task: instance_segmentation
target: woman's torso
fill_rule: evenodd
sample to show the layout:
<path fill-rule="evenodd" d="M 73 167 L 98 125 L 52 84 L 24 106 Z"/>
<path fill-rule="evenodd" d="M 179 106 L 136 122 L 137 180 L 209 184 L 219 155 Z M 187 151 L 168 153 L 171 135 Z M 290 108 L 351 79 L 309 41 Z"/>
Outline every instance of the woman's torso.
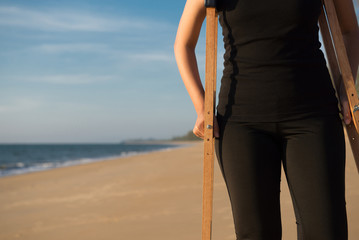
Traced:
<path fill-rule="evenodd" d="M 321 0 L 218 0 L 218 9 L 222 28 L 225 51 L 224 58 L 224 68 L 219 98 L 218 113 L 226 118 L 242 121 L 270 122 L 279 121 L 313 115 L 338 114 L 337 100 L 330 79 L 323 53 L 320 49 L 321 44 L 318 39 L 318 27 L 317 23 L 320 12 Z"/>

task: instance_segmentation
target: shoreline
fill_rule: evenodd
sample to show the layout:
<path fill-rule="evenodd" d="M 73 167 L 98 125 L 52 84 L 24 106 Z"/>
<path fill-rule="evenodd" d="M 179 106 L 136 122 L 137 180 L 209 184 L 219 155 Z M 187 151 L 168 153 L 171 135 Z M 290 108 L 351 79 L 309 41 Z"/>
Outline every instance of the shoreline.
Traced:
<path fill-rule="evenodd" d="M 87 157 L 68 159 L 60 162 L 52 161 L 37 163 L 34 165 L 23 168 L 13 169 L 8 171 L 8 172 L 1 168 L 0 171 L 4 171 L 4 174 L 0 174 L 0 179 L 7 177 L 38 172 L 46 171 L 59 168 L 63 168 L 80 165 L 89 164 L 96 162 L 110 161 L 129 157 L 134 156 L 146 154 L 154 152 L 185 147 L 196 143 L 192 143 L 189 141 L 159 141 L 154 141 L 132 142 L 121 143 L 119 144 L 126 145 L 166 145 L 168 146 L 160 149 L 147 150 L 135 152 L 125 152 L 118 155 L 109 156 L 105 157 Z M 97 145 L 117 145 L 116 143 L 110 144 L 99 144 L 95 143 L 89 144 L 70 144 L 72 143 L 64 144 L 59 144 L 0 144 L 6 146 L 6 145 L 29 146 L 67 146 L 82 145 L 86 146 Z"/>

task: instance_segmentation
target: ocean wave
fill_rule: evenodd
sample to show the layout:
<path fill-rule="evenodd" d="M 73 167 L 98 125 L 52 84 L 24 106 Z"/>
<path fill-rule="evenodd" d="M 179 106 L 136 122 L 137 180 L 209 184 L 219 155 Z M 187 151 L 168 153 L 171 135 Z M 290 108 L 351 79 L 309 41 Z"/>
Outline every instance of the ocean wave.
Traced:
<path fill-rule="evenodd" d="M 124 151 L 118 154 L 108 156 L 96 157 L 82 157 L 78 158 L 64 157 L 60 160 L 59 159 L 55 160 L 50 160 L 43 162 L 37 162 L 21 161 L 13 163 L 1 164 L 0 167 L 0 177 L 29 173 L 47 170 L 57 168 L 86 164 L 94 162 L 105 161 L 137 155 L 144 154 L 156 151 L 165 151 L 176 148 L 183 147 L 179 145 L 168 145 L 161 148 L 151 149 L 135 151 Z"/>

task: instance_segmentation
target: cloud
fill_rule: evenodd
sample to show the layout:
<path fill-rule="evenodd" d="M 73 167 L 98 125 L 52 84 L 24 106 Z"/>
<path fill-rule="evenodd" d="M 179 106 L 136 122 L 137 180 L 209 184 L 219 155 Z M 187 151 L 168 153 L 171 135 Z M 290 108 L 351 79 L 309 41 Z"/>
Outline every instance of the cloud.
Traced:
<path fill-rule="evenodd" d="M 105 53 L 110 52 L 110 50 L 107 45 L 103 44 L 82 43 L 73 43 L 67 44 L 69 43 L 65 43 L 63 44 L 43 44 L 39 46 L 34 47 L 35 52 L 36 51 L 41 51 L 47 53 L 53 53 L 74 52 L 88 52 L 101 53 Z"/>
<path fill-rule="evenodd" d="M 49 10 L 43 11 L 11 6 L 0 6 L 0 26 L 19 27 L 35 30 L 55 32 L 60 31 L 73 31 L 96 32 L 117 32 L 125 29 L 140 30 L 153 28 L 153 26 L 157 26 L 166 27 L 165 23 L 156 22 L 148 19 L 131 18 L 127 17 L 115 18 L 99 16 L 92 13 L 80 12 L 76 12 L 72 10 Z"/>
<path fill-rule="evenodd" d="M 133 54 L 129 55 L 129 59 L 130 58 L 137 61 L 155 61 L 170 62 L 174 61 L 174 56 L 168 53 L 139 53 L 137 54 Z"/>
<path fill-rule="evenodd" d="M 8 77 L 9 80 L 21 81 L 40 82 L 53 84 L 74 85 L 88 84 L 95 83 L 99 83 L 113 80 L 114 79 L 118 78 L 118 77 L 107 75 L 100 75 L 100 76 L 84 74 L 75 74 L 73 75 L 56 75 L 34 76 L 24 76 Z"/>
<path fill-rule="evenodd" d="M 38 108 L 42 106 L 43 105 L 40 101 L 30 98 L 19 97 L 19 98 L 13 100 L 7 104 L 1 104 L 0 107 L 0 113 L 19 112 L 25 112 L 33 110 Z"/>

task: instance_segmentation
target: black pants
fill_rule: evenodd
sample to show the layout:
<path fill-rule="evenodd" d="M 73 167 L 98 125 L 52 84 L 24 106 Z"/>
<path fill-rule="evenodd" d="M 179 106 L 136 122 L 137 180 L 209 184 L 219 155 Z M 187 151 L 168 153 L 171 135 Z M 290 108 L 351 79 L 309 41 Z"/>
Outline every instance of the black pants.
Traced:
<path fill-rule="evenodd" d="M 216 151 L 219 163 L 228 191 L 231 203 L 237 240 L 281 240 L 280 190 L 281 164 L 283 165 L 291 194 L 296 216 L 298 231 L 298 240 L 347 240 L 347 224 L 345 200 L 345 146 L 343 128 L 340 118 L 336 115 L 328 116 L 316 117 L 273 123 L 249 123 L 224 120 L 219 115 L 220 138 L 216 140 Z"/>

